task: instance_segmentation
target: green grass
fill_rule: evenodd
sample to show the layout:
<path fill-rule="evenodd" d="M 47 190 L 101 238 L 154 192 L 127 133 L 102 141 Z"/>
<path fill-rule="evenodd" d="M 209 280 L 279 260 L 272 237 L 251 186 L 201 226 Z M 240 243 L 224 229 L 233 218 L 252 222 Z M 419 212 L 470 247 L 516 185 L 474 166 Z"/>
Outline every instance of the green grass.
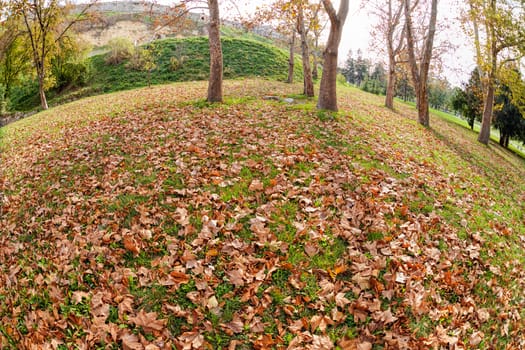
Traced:
<path fill-rule="evenodd" d="M 151 80 L 149 81 L 146 72 L 126 68 L 127 61 L 114 66 L 105 64 L 105 55 L 92 56 L 93 78 L 88 85 L 90 90 L 107 92 L 123 90 L 146 86 L 150 81 L 152 85 L 178 81 L 207 80 L 209 72 L 209 62 L 208 39 L 204 36 L 179 39 L 167 39 L 156 41 L 145 46 L 152 47 L 157 52 L 156 59 L 156 67 L 151 74 Z M 285 51 L 267 43 L 250 39 L 229 37 L 222 37 L 222 41 L 224 68 L 224 78 L 229 79 L 248 77 L 258 77 L 281 80 L 286 80 L 288 60 L 288 55 Z M 296 62 L 295 79 L 302 79 L 300 62 Z M 170 60 L 173 56 L 181 63 L 175 70 L 170 64 Z"/>
<path fill-rule="evenodd" d="M 91 77 L 84 87 L 70 91 L 59 92 L 52 90 L 47 93 L 50 105 L 57 105 L 91 95 L 132 89 L 152 85 L 163 84 L 171 82 L 207 80 L 209 75 L 209 46 L 207 37 L 190 37 L 179 39 L 166 39 L 155 41 L 143 46 L 152 49 L 155 53 L 155 68 L 148 77 L 148 72 L 127 68 L 128 60 L 116 65 L 109 65 L 105 63 L 106 54 L 95 55 L 89 58 L 90 72 Z M 226 36 L 221 38 L 222 45 L 224 66 L 223 70 L 225 79 L 235 79 L 253 77 L 283 81 L 287 79 L 288 65 L 288 52 L 257 36 L 239 32 L 237 30 L 225 28 Z M 29 82 L 18 90 L 16 100 L 11 101 L 15 110 L 30 110 L 39 106 L 38 90 L 36 84 Z M 294 76 L 297 81 L 302 80 L 302 72 L 300 59 L 296 57 Z M 171 63 L 172 58 L 176 58 L 179 63 L 175 68 Z"/>
<path fill-rule="evenodd" d="M 0 189 L 9 200 L 0 217 L 0 242 L 7 254 L 1 254 L 0 289 L 0 341 L 6 349 L 20 348 L 24 341 L 47 342 L 29 320 L 45 316 L 57 318 L 47 326 L 68 348 L 96 334 L 92 347 L 120 347 L 124 335 L 152 342 L 161 340 L 179 346 L 185 336 L 201 334 L 204 347 L 273 348 L 289 347 L 300 334 L 312 333 L 296 346 L 308 347 L 322 340 L 344 349 L 343 343 L 373 338 L 374 348 L 388 347 L 385 334 L 399 334 L 412 348 L 427 347 L 429 338 L 446 347 L 443 334 L 460 337 L 467 349 L 514 348 L 523 338 L 523 256 L 524 214 L 523 201 L 525 168 L 523 160 L 492 143 L 487 147 L 476 143 L 476 134 L 443 115 L 431 115 L 431 130 L 418 126 L 412 107 L 400 104 L 396 113 L 382 107 L 382 98 L 340 85 L 340 112 L 333 115 L 316 112 L 314 101 L 293 105 L 259 99 L 268 92 L 289 97 L 301 91 L 301 86 L 262 80 L 225 81 L 226 104 L 203 104 L 206 83 L 173 84 L 89 98 L 56 108 L 2 128 L 2 174 Z M 166 322 L 162 332 L 152 334 L 129 320 L 143 310 Z M 116 342 L 107 334 L 97 334 L 95 321 L 118 332 Z M 95 320 L 96 300 L 102 295 L 106 320 Z M 482 331 L 480 345 L 470 345 L 470 335 Z M 75 292 L 87 293 L 79 302 L 74 301 Z M 479 314 L 491 316 L 487 322 L 481 322 Z M 133 248 L 122 238 L 133 237 Z M 390 312 L 396 320 L 384 321 Z"/>

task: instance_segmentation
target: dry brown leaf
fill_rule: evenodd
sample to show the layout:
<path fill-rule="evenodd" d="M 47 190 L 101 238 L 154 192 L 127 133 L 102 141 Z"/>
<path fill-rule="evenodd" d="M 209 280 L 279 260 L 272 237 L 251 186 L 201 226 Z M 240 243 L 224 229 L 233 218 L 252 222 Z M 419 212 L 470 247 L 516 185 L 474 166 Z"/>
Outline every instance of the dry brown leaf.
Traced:
<path fill-rule="evenodd" d="M 135 238 L 131 235 L 128 234 L 123 236 L 123 244 L 125 249 L 133 253 L 134 254 L 139 254 L 140 252 L 140 248 L 138 243 Z"/>
<path fill-rule="evenodd" d="M 244 286 L 245 282 L 243 276 L 244 278 L 244 271 L 241 269 L 235 269 L 237 270 L 233 270 L 226 272 L 226 274 L 230 282 L 234 285 L 238 287 L 240 287 Z"/>
<path fill-rule="evenodd" d="M 140 310 L 135 317 L 129 317 L 129 321 L 133 323 L 137 326 L 142 327 L 145 332 L 148 333 L 156 332 L 160 332 L 165 328 L 167 323 L 167 319 L 157 319 L 157 313 L 155 312 L 146 313 L 144 310 Z"/>
<path fill-rule="evenodd" d="M 127 333 L 121 336 L 122 346 L 124 350 L 143 350 L 144 346 L 141 344 L 137 335 L 129 333 Z"/>
<path fill-rule="evenodd" d="M 258 179 L 254 179 L 250 184 L 248 189 L 251 191 L 255 192 L 259 192 L 264 190 L 264 186 L 263 183 L 259 180 Z"/>

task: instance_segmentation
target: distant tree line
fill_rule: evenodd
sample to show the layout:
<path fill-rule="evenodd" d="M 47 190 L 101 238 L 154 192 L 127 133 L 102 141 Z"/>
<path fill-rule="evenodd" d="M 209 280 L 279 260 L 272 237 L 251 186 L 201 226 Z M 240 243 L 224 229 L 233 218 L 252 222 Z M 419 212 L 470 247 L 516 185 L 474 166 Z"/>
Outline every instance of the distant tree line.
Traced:
<path fill-rule="evenodd" d="M 380 95 L 385 95 L 387 91 L 387 80 L 388 82 L 387 70 L 382 62 L 373 62 L 371 59 L 364 57 L 362 51 L 358 50 L 355 57 L 350 49 L 341 71 L 347 82 L 365 91 Z M 452 110 L 452 99 L 454 92 L 449 82 L 445 79 L 431 77 L 428 82 L 429 107 L 439 110 L 448 111 Z M 395 72 L 395 76 L 394 96 L 406 101 L 415 102 L 415 90 L 406 65 L 397 64 Z"/>
<path fill-rule="evenodd" d="M 500 134 L 499 144 L 507 148 L 511 139 L 517 140 L 525 143 L 525 120 L 523 117 L 523 112 L 525 108 L 523 101 L 518 98 L 513 90 L 507 83 L 500 81 L 496 81 L 495 86 L 495 93 L 492 120 L 492 126 L 498 130 Z M 482 122 L 483 115 L 485 107 L 482 81 L 480 71 L 476 68 L 471 73 L 469 80 L 463 84 L 462 88 L 455 88 L 452 99 L 452 108 L 457 112 L 468 122 L 469 125 L 473 130 L 475 122 Z M 514 74 L 514 85 L 518 85 L 525 86 L 518 69 L 512 69 L 508 71 Z"/>

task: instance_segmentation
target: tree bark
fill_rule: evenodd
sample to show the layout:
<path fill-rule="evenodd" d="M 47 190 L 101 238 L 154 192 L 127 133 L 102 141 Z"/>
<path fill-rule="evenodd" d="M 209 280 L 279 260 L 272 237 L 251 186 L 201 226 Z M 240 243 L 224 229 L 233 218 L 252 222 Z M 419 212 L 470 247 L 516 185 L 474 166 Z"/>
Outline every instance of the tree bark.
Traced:
<path fill-rule="evenodd" d="M 294 59 L 295 39 L 295 32 L 292 32 L 292 35 L 290 43 L 289 59 L 288 70 L 288 74 L 287 83 L 291 84 L 293 83 L 294 75 L 294 63 L 295 65 Z"/>
<path fill-rule="evenodd" d="M 418 122 L 425 127 L 429 127 L 428 94 L 428 76 L 432 54 L 433 42 L 436 29 L 437 11 L 437 0 L 432 0 L 431 5 L 431 10 L 428 28 L 421 58 L 419 66 L 417 62 L 411 16 L 411 8 L 409 0 L 404 0 L 405 23 L 406 37 L 409 61 L 410 68 L 416 96 L 416 102 L 418 113 Z"/>
<path fill-rule="evenodd" d="M 210 58 L 210 73 L 208 87 L 208 91 L 207 102 L 222 102 L 223 96 L 222 82 L 223 78 L 223 60 L 220 36 L 220 20 L 218 0 L 208 0 L 209 11 L 210 17 L 208 38 L 209 36 Z"/>
<path fill-rule="evenodd" d="M 310 64 L 310 60 L 309 49 L 307 39 L 307 33 L 304 21 L 303 5 L 302 3 L 298 5 L 297 25 L 297 29 L 300 35 L 301 41 L 302 62 L 303 66 L 303 74 L 304 78 L 303 81 L 304 85 L 303 94 L 309 97 L 314 97 L 314 91 L 312 73 Z"/>
<path fill-rule="evenodd" d="M 39 95 L 41 104 L 41 108 L 46 111 L 49 107 L 48 106 L 47 99 L 45 93 L 44 86 L 45 82 L 45 78 L 43 74 L 39 73 L 38 72 L 39 91 Z"/>
<path fill-rule="evenodd" d="M 312 77 L 314 80 L 318 80 L 318 49 L 319 47 L 318 42 L 318 38 L 316 35 L 315 42 L 315 46 L 313 54 L 313 62 L 312 73 Z"/>
<path fill-rule="evenodd" d="M 334 111 L 338 111 L 337 103 L 336 84 L 337 72 L 338 50 L 341 39 L 342 31 L 348 13 L 349 5 L 349 0 L 341 0 L 338 12 L 337 14 L 330 0 L 323 0 L 323 4 L 330 19 L 330 30 L 328 39 L 323 56 L 324 60 L 323 69 L 320 86 L 319 96 L 317 106 L 318 109 L 325 109 Z"/>
<path fill-rule="evenodd" d="M 385 106 L 390 109 L 394 109 L 394 105 L 393 100 L 394 102 L 395 88 L 396 81 L 395 62 L 395 57 L 391 57 L 390 56 L 389 61 L 387 84 L 385 102 Z"/>
<path fill-rule="evenodd" d="M 495 90 L 496 78 L 497 62 L 498 50 L 496 47 L 497 44 L 494 25 L 491 26 L 487 24 L 486 26 L 487 30 L 487 43 L 490 48 L 490 68 L 488 72 L 485 87 L 486 91 L 485 96 L 484 107 L 480 132 L 478 136 L 478 141 L 483 144 L 488 145 L 490 138 L 490 131 L 492 120 Z M 490 3 L 492 12 L 496 13 L 496 1 L 492 0 Z M 478 65 L 482 59 L 478 56 Z M 480 40 L 477 36 L 475 40 Z M 477 31 L 475 35 L 479 35 Z M 477 55 L 481 53 L 477 51 Z M 479 47 L 479 42 L 477 48 Z"/>
<path fill-rule="evenodd" d="M 427 85 L 425 80 L 417 90 L 416 94 L 417 98 L 418 122 L 425 127 L 429 127 L 429 99 Z"/>
<path fill-rule="evenodd" d="M 489 83 L 487 87 L 487 91 L 485 99 L 484 108 L 481 125 L 480 132 L 478 136 L 478 141 L 483 144 L 488 145 L 490 137 L 490 130 L 492 118 L 493 109 L 494 97 L 495 90 L 494 83 Z"/>
<path fill-rule="evenodd" d="M 396 79 L 396 57 L 402 49 L 404 40 L 405 30 L 403 30 L 399 37 L 395 38 L 395 32 L 400 23 L 401 15 L 403 11 L 403 3 L 398 3 L 396 11 L 394 12 L 392 6 L 393 0 L 388 0 L 386 16 L 386 27 L 385 32 L 387 51 L 389 64 L 388 68 L 387 85 L 386 89 L 385 106 L 390 109 L 394 109 L 393 100 L 394 102 Z M 397 45 L 394 46 L 394 40 L 398 40 Z"/>

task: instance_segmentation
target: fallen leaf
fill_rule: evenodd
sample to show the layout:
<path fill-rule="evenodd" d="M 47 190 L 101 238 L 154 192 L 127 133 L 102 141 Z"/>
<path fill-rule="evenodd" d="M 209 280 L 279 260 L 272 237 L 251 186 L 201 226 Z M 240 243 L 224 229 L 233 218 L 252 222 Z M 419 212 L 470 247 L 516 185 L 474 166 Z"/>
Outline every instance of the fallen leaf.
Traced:
<path fill-rule="evenodd" d="M 129 317 L 129 321 L 133 323 L 137 326 L 142 327 L 146 333 L 159 332 L 165 328 L 167 324 L 168 319 L 157 319 L 157 313 L 155 312 L 146 313 L 144 310 L 140 310 L 137 315 L 133 317 Z"/>
<path fill-rule="evenodd" d="M 251 191 L 256 192 L 262 191 L 264 190 L 264 186 L 262 182 L 260 180 L 256 179 L 254 179 L 250 184 L 248 189 Z"/>
<path fill-rule="evenodd" d="M 141 344 L 137 335 L 129 333 L 127 333 L 122 336 L 121 337 L 122 345 L 124 350 L 143 350 L 144 346 Z"/>

